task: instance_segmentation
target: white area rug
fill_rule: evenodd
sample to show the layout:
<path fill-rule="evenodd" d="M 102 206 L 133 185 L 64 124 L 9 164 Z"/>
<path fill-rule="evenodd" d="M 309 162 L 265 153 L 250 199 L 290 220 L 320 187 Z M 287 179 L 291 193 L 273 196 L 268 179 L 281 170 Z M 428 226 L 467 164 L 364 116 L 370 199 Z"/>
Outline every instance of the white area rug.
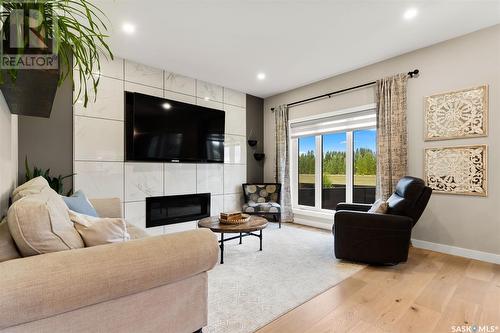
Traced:
<path fill-rule="evenodd" d="M 263 251 L 259 252 L 259 239 L 252 236 L 243 238 L 243 245 L 238 245 L 238 239 L 225 243 L 224 265 L 218 264 L 209 274 L 209 305 L 208 326 L 202 331 L 209 333 L 221 332 L 241 333 L 252 332 L 338 283 L 358 271 L 365 266 L 337 261 L 333 255 L 333 237 L 330 232 L 308 228 L 301 228 L 283 224 L 282 230 L 277 228 L 277 224 L 272 223 L 264 230 L 263 243 Z"/>

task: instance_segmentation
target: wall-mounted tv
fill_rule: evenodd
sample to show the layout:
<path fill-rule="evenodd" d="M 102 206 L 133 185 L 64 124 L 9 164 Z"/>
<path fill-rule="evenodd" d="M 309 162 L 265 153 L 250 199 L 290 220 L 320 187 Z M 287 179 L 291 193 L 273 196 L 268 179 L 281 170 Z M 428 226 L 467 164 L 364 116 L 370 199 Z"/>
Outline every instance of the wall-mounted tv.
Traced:
<path fill-rule="evenodd" d="M 224 163 L 224 142 L 225 112 L 204 107 L 132 92 L 125 92 L 126 124 L 125 129 L 126 161 L 187 162 Z"/>

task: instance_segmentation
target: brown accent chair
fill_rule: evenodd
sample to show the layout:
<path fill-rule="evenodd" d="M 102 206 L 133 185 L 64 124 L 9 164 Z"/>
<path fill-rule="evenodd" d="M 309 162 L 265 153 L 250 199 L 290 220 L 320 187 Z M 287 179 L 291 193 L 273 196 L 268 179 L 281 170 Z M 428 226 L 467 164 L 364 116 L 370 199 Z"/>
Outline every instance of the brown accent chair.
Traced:
<path fill-rule="evenodd" d="M 407 260 L 412 228 L 418 221 L 424 211 L 433 190 L 426 185 L 422 179 L 406 176 L 399 180 L 395 192 L 388 200 L 388 214 L 367 213 L 372 205 L 339 203 L 336 208 L 333 230 L 334 236 L 334 250 L 336 258 L 371 264 L 396 264 Z"/>

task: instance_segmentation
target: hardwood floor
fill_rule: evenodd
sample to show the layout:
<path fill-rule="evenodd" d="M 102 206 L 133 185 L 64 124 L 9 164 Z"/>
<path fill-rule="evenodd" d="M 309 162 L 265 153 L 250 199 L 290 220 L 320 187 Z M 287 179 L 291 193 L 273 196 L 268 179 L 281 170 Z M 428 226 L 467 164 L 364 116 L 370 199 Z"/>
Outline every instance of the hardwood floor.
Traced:
<path fill-rule="evenodd" d="M 484 325 L 491 326 L 487 332 L 500 332 L 500 265 L 497 265 L 420 249 L 411 248 L 408 263 L 390 267 L 367 267 L 311 300 L 284 315 L 256 332 L 261 333 L 303 333 L 348 332 L 376 333 L 381 332 L 453 332 L 452 326 Z"/>

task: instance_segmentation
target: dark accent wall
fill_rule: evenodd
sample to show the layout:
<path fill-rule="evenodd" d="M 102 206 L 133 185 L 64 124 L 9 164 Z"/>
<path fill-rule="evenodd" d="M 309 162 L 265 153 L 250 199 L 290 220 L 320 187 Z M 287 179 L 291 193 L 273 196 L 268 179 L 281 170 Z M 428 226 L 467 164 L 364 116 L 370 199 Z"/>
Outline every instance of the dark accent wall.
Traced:
<path fill-rule="evenodd" d="M 18 170 L 19 184 L 25 183 L 25 157 L 27 156 L 30 167 L 36 166 L 43 169 L 50 169 L 52 176 L 73 174 L 73 130 L 72 83 L 71 79 L 66 79 L 57 90 L 51 113 L 50 118 L 43 118 L 27 116 L 19 116 L 18 121 L 18 157 L 19 163 Z M 64 191 L 66 192 L 73 187 L 71 176 L 64 181 Z"/>
<path fill-rule="evenodd" d="M 246 94 L 246 129 L 247 139 L 253 139 L 259 141 L 255 147 L 250 147 L 247 143 L 247 180 L 249 183 L 254 182 L 263 182 L 264 176 L 264 160 L 260 161 L 256 161 L 253 155 L 256 152 L 261 153 L 264 151 L 263 118 L 263 104 L 264 100 L 261 98 Z"/>

